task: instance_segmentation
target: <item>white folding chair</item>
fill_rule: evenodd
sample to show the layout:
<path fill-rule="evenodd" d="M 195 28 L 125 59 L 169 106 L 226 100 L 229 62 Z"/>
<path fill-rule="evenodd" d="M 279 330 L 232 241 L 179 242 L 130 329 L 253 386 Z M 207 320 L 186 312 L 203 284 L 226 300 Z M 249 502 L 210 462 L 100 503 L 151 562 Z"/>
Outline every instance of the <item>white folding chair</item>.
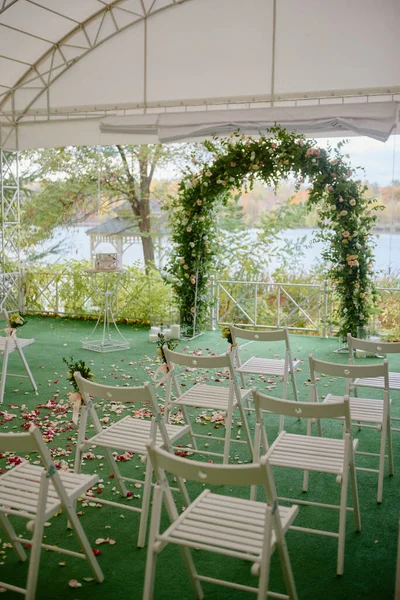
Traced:
<path fill-rule="evenodd" d="M 389 354 L 400 354 L 400 342 L 387 342 L 364 340 L 355 338 L 348 334 L 349 364 L 355 364 L 355 359 L 358 350 L 372 356 L 385 356 Z M 383 377 L 373 377 L 368 375 L 356 378 L 352 383 L 352 390 L 357 396 L 357 387 L 366 387 L 378 389 L 384 389 L 384 381 Z M 400 372 L 393 372 L 389 371 L 389 391 L 400 391 Z M 400 421 L 400 417 L 391 417 L 391 421 Z M 391 427 L 392 431 L 400 432 L 400 428 Z"/>
<path fill-rule="evenodd" d="M 385 457 L 389 459 L 389 474 L 393 476 L 393 460 L 391 430 L 390 413 L 389 382 L 388 363 L 385 359 L 384 364 L 370 365 L 344 365 L 317 360 L 310 355 L 311 389 L 311 401 L 318 401 L 317 379 L 316 374 L 321 374 L 346 379 L 346 385 L 345 395 L 349 396 L 352 381 L 356 379 L 381 379 L 383 384 L 383 400 L 377 399 L 354 397 L 349 397 L 351 419 L 353 424 L 359 427 L 377 429 L 381 432 L 380 453 L 357 451 L 356 454 L 367 456 L 379 457 L 379 468 L 356 467 L 360 471 L 378 473 L 378 481 L 377 502 L 382 503 Z M 344 396 L 328 394 L 322 403 L 328 404 L 343 401 Z M 388 445 L 388 453 L 386 456 L 386 441 Z"/>
<path fill-rule="evenodd" d="M 153 441 L 148 441 L 148 453 L 156 475 L 157 483 L 154 493 L 146 568 L 143 600 L 151 600 L 153 595 L 157 555 L 170 543 L 178 545 L 194 591 L 195 597 L 199 599 L 203 598 L 201 582 L 206 582 L 255 593 L 258 600 L 266 600 L 268 587 L 271 555 L 277 547 L 284 577 L 287 594 L 270 594 L 274 597 L 297 599 L 296 589 L 285 539 L 285 535 L 298 511 L 297 506 L 286 507 L 278 506 L 273 475 L 267 459 L 262 458 L 260 464 L 246 465 L 231 465 L 209 464 L 176 457 L 156 447 Z M 214 493 L 205 488 L 181 515 L 175 506 L 165 473 L 206 485 L 241 486 L 261 485 L 265 490 L 267 503 L 248 500 Z M 198 549 L 245 560 L 251 564 L 251 573 L 259 578 L 257 587 L 240 584 L 222 579 L 198 574 L 196 570 L 190 549 Z M 164 532 L 159 531 L 163 499 L 169 516 L 171 524 Z"/>
<path fill-rule="evenodd" d="M 30 379 L 33 389 L 37 394 L 37 386 L 23 352 L 22 348 L 31 344 L 35 341 L 33 338 L 25 339 L 17 337 L 16 330 L 12 329 L 10 325 L 9 315 L 5 309 L 0 310 L 0 321 L 5 321 L 6 325 L 5 334 L 0 336 L 0 354 L 3 358 L 0 386 L 0 405 L 3 401 L 7 374 L 8 360 L 9 355 L 16 350 L 18 352 L 27 374 L 28 375 L 17 375 L 8 373 L 8 375 L 20 378 L 22 377 L 26 377 Z"/>
<path fill-rule="evenodd" d="M 252 444 L 246 416 L 243 407 L 243 401 L 251 394 L 251 390 L 241 390 L 234 373 L 232 353 L 216 356 L 199 356 L 187 355 L 172 351 L 164 346 L 164 352 L 170 368 L 167 381 L 164 418 L 168 421 L 170 411 L 175 407 L 182 410 L 186 423 L 190 425 L 190 433 L 194 452 L 212 456 L 220 457 L 221 453 L 198 449 L 197 439 L 214 440 L 222 441 L 220 437 L 195 433 L 191 425 L 191 419 L 188 408 L 194 408 L 213 409 L 226 414 L 225 421 L 225 429 L 223 462 L 228 464 L 229 460 L 230 443 L 237 443 L 246 444 L 252 457 Z M 179 379 L 181 367 L 195 371 L 213 370 L 219 372 L 226 370 L 228 377 L 228 386 L 223 383 L 212 385 L 201 383 L 197 383 L 182 393 Z M 246 440 L 232 439 L 232 418 L 235 408 L 239 409 Z M 172 400 L 172 388 L 174 388 L 176 397 Z"/>
<path fill-rule="evenodd" d="M 230 328 L 236 364 L 236 372 L 240 374 L 242 386 L 246 388 L 245 375 L 264 375 L 277 376 L 282 379 L 282 398 L 287 398 L 287 388 L 289 376 L 292 384 L 294 399 L 298 402 L 298 394 L 295 377 L 295 370 L 301 361 L 297 359 L 293 361 L 290 348 L 289 334 L 286 329 L 282 329 L 271 331 L 263 331 L 239 328 L 230 324 Z M 283 341 L 285 345 L 285 358 L 283 359 L 252 356 L 243 362 L 241 356 L 241 349 L 253 342 L 281 342 Z M 239 345 L 239 339 L 249 340 L 248 344 Z M 283 429 L 284 423 L 283 417 L 281 417 L 280 424 L 280 431 Z"/>
<path fill-rule="evenodd" d="M 339 510 L 339 532 L 335 532 L 295 526 L 291 529 L 338 538 L 337 575 L 343 575 L 346 520 L 346 510 L 354 511 L 355 530 L 360 532 L 361 526 L 354 455 L 357 441 L 352 441 L 349 402 L 347 396 L 343 401 L 329 404 L 296 402 L 278 399 L 262 394 L 254 387 L 254 397 L 257 420 L 254 447 L 254 461 L 258 460 L 260 445 L 268 460 L 272 466 L 304 470 L 303 492 L 308 491 L 308 477 L 309 471 L 332 474 L 341 485 L 340 504 L 336 505 L 296 499 L 278 497 L 278 501 L 294 502 L 298 504 L 308 505 Z M 282 431 L 269 449 L 263 420 L 269 413 L 308 419 L 307 435 L 293 434 Z M 311 431 L 312 420 L 316 419 L 320 426 L 320 419 L 344 418 L 345 429 L 344 438 L 340 439 L 317 436 L 312 436 Z M 349 472 L 352 484 L 353 508 L 347 507 L 348 484 Z M 255 500 L 255 489 L 251 496 Z M 263 415 L 264 410 L 267 414 Z"/>
<path fill-rule="evenodd" d="M 189 432 L 189 426 L 172 425 L 163 423 L 152 385 L 146 382 L 143 387 L 117 387 L 99 384 L 84 379 L 77 371 L 74 376 L 83 400 L 83 405 L 80 418 L 75 460 L 75 472 L 80 473 L 83 452 L 89 448 L 96 447 L 103 448 L 111 470 L 115 478 L 121 494 L 126 497 L 128 493 L 124 482 L 143 484 L 143 493 L 141 507 L 131 506 L 97 497 L 95 501 L 135 512 L 141 513 L 138 540 L 138 547 L 144 547 L 145 543 L 152 482 L 152 470 L 150 462 L 146 458 L 146 443 L 151 434 L 151 420 L 138 419 L 128 415 L 110 425 L 103 428 L 97 413 L 93 399 L 102 399 L 124 404 L 150 405 L 152 412 L 156 415 L 157 431 L 157 444 L 171 451 L 174 444 Z M 113 455 L 112 450 L 135 453 L 143 457 L 146 464 L 144 480 L 131 477 L 122 476 Z M 94 436 L 88 437 L 88 420 L 90 416 L 95 432 Z M 178 480 L 178 486 L 184 497 L 186 504 L 190 502 L 185 489 Z"/>
<path fill-rule="evenodd" d="M 23 562 L 28 558 L 22 545 L 31 544 L 30 557 L 26 589 L 0 581 L 0 587 L 15 592 L 23 594 L 27 600 L 34 600 L 36 592 L 41 549 L 51 550 L 87 560 L 96 580 L 101 583 L 104 578 L 79 519 L 72 507 L 77 499 L 89 488 L 98 482 L 98 475 L 80 475 L 67 471 L 57 471 L 38 428 L 32 426 L 28 433 L 14 434 L 0 434 L 0 451 L 22 454 L 38 452 L 45 468 L 24 461 L 0 476 L 0 525 L 9 539 L 18 558 Z M 83 551 L 77 552 L 43 543 L 44 524 L 51 518 L 62 509 L 65 513 Z M 27 520 L 27 530 L 33 533 L 32 539 L 26 539 L 17 535 L 10 521 L 9 517 L 17 516 Z"/>

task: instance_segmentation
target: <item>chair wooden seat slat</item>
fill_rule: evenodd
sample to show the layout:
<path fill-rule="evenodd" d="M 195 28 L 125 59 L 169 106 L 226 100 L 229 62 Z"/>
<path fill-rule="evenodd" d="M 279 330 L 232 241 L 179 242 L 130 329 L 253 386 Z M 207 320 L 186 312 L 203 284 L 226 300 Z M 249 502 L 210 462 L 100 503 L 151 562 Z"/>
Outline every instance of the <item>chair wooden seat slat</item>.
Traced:
<path fill-rule="evenodd" d="M 34 390 L 37 394 L 37 386 L 30 369 L 22 349 L 27 346 L 33 344 L 35 340 L 32 338 L 26 339 L 17 337 L 16 330 L 11 329 L 10 319 L 7 311 L 3 308 L 0 312 L 0 321 L 5 321 L 6 325 L 5 334 L 0 336 L 0 354 L 3 360 L 1 372 L 0 389 L 0 404 L 2 404 L 4 399 L 5 387 L 7 375 L 12 376 L 14 375 L 8 372 L 8 359 L 10 354 L 16 351 L 19 355 L 27 375 L 18 375 L 18 377 L 28 377 Z"/>
<path fill-rule="evenodd" d="M 252 357 L 244 362 L 241 366 L 236 369 L 238 373 L 259 374 L 265 374 L 283 377 L 285 373 L 285 369 L 289 374 L 290 370 L 288 364 L 285 365 L 285 360 L 281 359 L 267 359 Z M 302 362 L 299 360 L 292 360 L 293 368 L 296 368 Z"/>
<path fill-rule="evenodd" d="M 103 503 L 128 510 L 140 512 L 140 521 L 137 546 L 144 547 L 145 543 L 152 482 L 152 470 L 150 462 L 146 459 L 144 478 L 135 470 L 130 477 L 122 476 L 112 451 L 130 452 L 146 458 L 147 454 L 146 444 L 154 433 L 157 445 L 172 451 L 172 445 L 186 436 L 190 431 L 188 426 L 165 424 L 162 418 L 152 385 L 147 383 L 142 387 L 117 387 L 99 384 L 84 379 L 79 373 L 74 373 L 83 402 L 80 419 L 75 461 L 75 471 L 80 473 L 84 454 L 89 448 L 102 448 L 105 452 L 105 457 L 108 462 L 122 496 L 126 497 L 128 493 L 125 482 L 143 482 L 141 507 L 129 506 L 119 502 L 96 497 L 96 502 Z M 100 399 L 121 403 L 127 407 L 131 405 L 133 410 L 140 406 L 149 406 L 153 414 L 157 416 L 157 426 L 148 419 L 134 418 L 130 414 L 111 424 L 103 427 L 96 411 L 95 402 Z M 189 503 L 189 498 L 182 482 L 178 481 L 178 486 L 184 497 L 185 503 Z M 91 431 L 88 427 L 88 418 L 92 421 L 95 433 L 91 435 Z M 152 432 L 155 426 L 156 433 Z"/>
<path fill-rule="evenodd" d="M 382 423 L 384 411 L 384 401 L 380 399 L 370 399 L 354 397 L 349 397 L 351 417 L 352 421 L 361 422 Z M 343 396 L 328 394 L 324 400 L 325 403 L 335 403 L 342 400 Z"/>
<path fill-rule="evenodd" d="M 348 396 L 337 403 L 296 402 L 279 399 L 262 394 L 255 387 L 253 393 L 256 411 L 256 429 L 254 447 L 254 461 L 259 459 L 260 446 L 270 465 L 275 467 L 295 469 L 304 471 L 303 482 L 303 492 L 308 491 L 309 472 L 324 473 L 334 475 L 341 486 L 339 505 L 293 499 L 293 503 L 305 504 L 332 509 L 339 509 L 339 532 L 335 532 L 295 526 L 295 530 L 338 538 L 337 563 L 337 575 L 343 575 L 348 486 L 349 474 L 351 481 L 355 527 L 358 532 L 361 526 L 354 455 L 358 441 L 351 438 L 351 422 Z M 307 435 L 282 431 L 270 447 L 263 420 L 268 420 L 271 414 L 290 416 L 300 416 L 307 419 Z M 322 437 L 321 419 L 330 419 L 333 418 L 344 418 L 344 438 Z M 318 425 L 318 436 L 312 436 L 312 424 L 315 420 Z M 252 498 L 256 500 L 256 488 L 253 488 Z"/>
<path fill-rule="evenodd" d="M 243 440 L 232 439 L 232 419 L 234 410 L 238 408 L 245 434 L 250 456 L 252 456 L 252 442 L 246 416 L 243 407 L 243 403 L 251 394 L 251 390 L 240 389 L 234 370 L 232 353 L 218 356 L 199 356 L 187 355 L 172 351 L 165 346 L 163 349 L 170 368 L 167 381 L 164 419 L 167 424 L 171 409 L 176 408 L 182 410 L 186 424 L 190 425 L 190 433 L 193 451 L 215 456 L 221 454 L 217 452 L 210 452 L 206 448 L 199 450 L 198 439 L 205 437 L 195 432 L 192 425 L 193 418 L 189 412 L 188 408 L 209 410 L 225 413 L 225 437 L 220 441 L 224 441 L 223 462 L 228 464 L 231 442 L 239 442 L 243 444 Z M 181 371 L 182 367 L 189 368 L 197 374 L 202 374 L 206 369 L 209 376 L 209 370 L 220 372 L 225 369 L 229 377 L 221 376 L 217 378 L 224 380 L 213 385 L 205 383 L 197 383 L 183 392 L 180 383 L 180 377 L 187 371 Z M 173 389 L 176 393 L 173 398 Z"/>
<path fill-rule="evenodd" d="M 352 382 L 353 386 L 374 388 L 379 389 L 384 389 L 384 377 L 377 377 L 373 378 L 367 377 L 365 378 L 357 378 Z M 389 372 L 389 389 L 395 391 L 400 390 L 400 373 Z"/>
<path fill-rule="evenodd" d="M 101 446 L 142 454 L 146 454 L 146 445 L 151 433 L 151 422 L 148 420 L 144 421 L 130 416 L 128 416 L 105 429 L 82 443 L 83 447 Z M 189 428 L 176 425 L 171 425 L 167 424 L 166 428 L 171 444 L 188 432 Z M 159 431 L 157 434 L 157 445 L 161 446 L 165 443 Z"/>
<path fill-rule="evenodd" d="M 292 358 L 289 335 L 287 329 L 281 329 L 270 331 L 265 331 L 242 328 L 230 325 L 230 329 L 233 346 L 233 351 L 235 362 L 235 370 L 239 375 L 241 379 L 242 387 L 246 389 L 246 375 L 273 376 L 279 376 L 282 380 L 282 398 L 287 398 L 287 388 L 290 377 L 295 401 L 298 401 L 298 393 L 295 376 L 295 371 L 297 367 L 302 361 Z M 254 342 L 273 343 L 280 343 L 284 342 L 285 348 L 285 355 L 284 359 L 264 357 L 252 356 L 246 360 L 243 359 L 243 354 L 247 351 L 243 348 Z M 283 431 L 285 417 L 281 416 L 279 426 L 279 432 Z M 239 340 L 247 340 L 249 341 L 240 348 Z M 249 406 L 249 402 L 247 399 L 247 408 L 251 410 Z"/>
<path fill-rule="evenodd" d="M 21 508 L 17 506 L 23 500 L 33 508 L 32 514 L 35 515 L 38 504 L 40 488 L 41 476 L 43 468 L 38 468 L 28 463 L 22 463 L 1 476 L 0 493 L 0 504 L 2 508 Z M 60 479 L 70 499 L 75 500 L 98 481 L 98 475 L 81 475 L 78 479 L 74 473 L 63 471 L 59 471 Z M 50 481 L 45 512 L 45 519 L 48 520 L 63 507 L 61 501 L 52 483 Z"/>
<path fill-rule="evenodd" d="M 386 444 L 388 448 L 387 456 L 389 465 L 389 475 L 393 474 L 392 432 L 390 411 L 391 405 L 389 394 L 389 381 L 388 360 L 380 364 L 364 365 L 356 365 L 352 363 L 344 365 L 317 360 L 310 356 L 311 386 L 311 400 L 315 402 L 318 400 L 317 381 L 316 374 L 322 374 L 342 378 L 345 382 L 345 394 L 349 399 L 350 415 L 352 424 L 358 427 L 375 428 L 380 432 L 380 443 L 379 454 L 369 452 L 359 451 L 361 455 L 374 457 L 379 456 L 379 469 L 359 467 L 359 470 L 373 471 L 378 472 L 377 503 L 383 502 L 383 486 L 386 455 Z M 374 381 L 382 381 L 383 398 L 350 397 L 351 392 L 354 388 L 355 380 Z M 344 396 L 328 394 L 323 403 L 329 405 L 343 400 Z M 350 349 L 354 339 L 350 335 L 349 340 Z M 361 339 L 362 344 L 369 344 Z"/>
<path fill-rule="evenodd" d="M 155 486 L 145 578 L 143 600 L 151 600 L 153 596 L 156 560 L 157 556 L 168 543 L 176 544 L 179 548 L 196 598 L 203 599 L 202 581 L 253 592 L 257 595 L 257 600 L 265 600 L 267 593 L 283 599 L 298 600 L 285 539 L 285 535 L 298 513 L 298 506 L 282 507 L 278 505 L 272 471 L 266 458 L 262 458 L 259 464 L 245 465 L 207 464 L 172 456 L 157 447 L 153 439 L 148 445 L 148 452 L 158 482 Z M 207 486 L 183 512 L 179 513 L 173 500 L 166 474 L 209 485 L 230 486 L 247 487 L 258 484 L 264 488 L 266 503 L 212 492 Z M 252 574 L 257 576 L 257 586 L 249 587 L 223 578 L 222 567 L 218 578 L 198 574 L 195 565 L 195 554 L 190 551 L 194 549 L 249 561 Z M 271 554 L 278 548 L 287 594 L 272 594 L 268 589 Z M 164 531 L 160 531 L 161 513 L 163 500 L 171 522 Z"/>
<path fill-rule="evenodd" d="M 98 582 L 102 582 L 104 578 L 86 535 L 73 507 L 77 498 L 82 496 L 87 490 L 99 481 L 98 475 L 84 475 L 62 470 L 57 471 L 38 428 L 32 426 L 29 432 L 20 434 L 0 434 L 0 451 L 17 452 L 24 455 L 29 452 L 38 452 L 43 466 L 34 465 L 25 460 L 0 476 L 0 526 L 11 543 L 19 560 L 24 561 L 28 559 L 23 544 L 30 544 L 31 548 L 26 589 L 0 581 L 1 588 L 23 594 L 27 600 L 35 600 L 40 562 L 40 555 L 42 547 L 83 559 L 88 562 L 94 577 Z M 65 512 L 71 528 L 74 532 L 81 550 L 77 552 L 57 546 L 43 543 L 44 524 L 61 510 Z M 23 518 L 28 521 L 26 525 L 28 531 L 33 532 L 32 540 L 17 536 L 8 516 Z"/>

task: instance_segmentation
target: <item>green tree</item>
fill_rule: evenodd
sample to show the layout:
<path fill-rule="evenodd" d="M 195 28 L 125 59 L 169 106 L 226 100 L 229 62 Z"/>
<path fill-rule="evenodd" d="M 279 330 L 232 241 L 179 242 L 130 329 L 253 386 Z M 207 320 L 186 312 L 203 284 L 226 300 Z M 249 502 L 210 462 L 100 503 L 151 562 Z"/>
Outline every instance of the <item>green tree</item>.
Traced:
<path fill-rule="evenodd" d="M 116 202 L 124 200 L 128 202 L 141 235 L 143 253 L 146 269 L 154 262 L 154 251 L 150 204 L 150 190 L 157 169 L 178 168 L 185 160 L 187 148 L 183 146 L 157 144 L 133 146 L 67 147 L 27 152 L 22 155 L 22 163 L 33 165 L 36 183 L 32 188 L 32 177 L 30 177 L 30 192 L 23 201 L 22 225 L 32 244 L 49 238 L 55 227 L 82 220 L 99 208 L 103 211 L 108 209 Z"/>

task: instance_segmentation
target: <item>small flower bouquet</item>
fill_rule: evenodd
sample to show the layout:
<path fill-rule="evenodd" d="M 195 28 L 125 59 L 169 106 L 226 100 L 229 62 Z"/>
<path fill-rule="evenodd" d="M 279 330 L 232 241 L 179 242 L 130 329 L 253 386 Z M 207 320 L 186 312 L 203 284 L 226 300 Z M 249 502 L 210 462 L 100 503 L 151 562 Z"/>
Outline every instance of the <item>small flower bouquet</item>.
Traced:
<path fill-rule="evenodd" d="M 90 370 L 90 367 L 86 366 L 85 362 L 83 360 L 75 361 L 71 356 L 69 360 L 64 357 L 63 361 L 68 367 L 67 379 L 73 387 L 75 392 L 79 392 L 77 384 L 74 378 L 74 372 L 79 372 L 83 378 L 90 380 L 94 377 Z"/>
<path fill-rule="evenodd" d="M 79 372 L 84 379 L 90 380 L 93 378 L 93 374 L 83 360 L 75 361 L 71 356 L 69 360 L 64 357 L 63 361 L 68 367 L 67 379 L 73 387 L 74 391 L 69 393 L 69 400 L 73 407 L 73 413 L 72 420 L 76 425 L 78 422 L 80 405 L 83 403 L 83 399 L 79 391 L 79 389 L 74 377 L 74 372 Z"/>
<path fill-rule="evenodd" d="M 227 341 L 232 347 L 233 345 L 233 341 L 231 333 L 230 328 L 229 326 L 224 326 L 222 329 L 222 338 L 227 339 Z"/>
<path fill-rule="evenodd" d="M 9 315 L 10 328 L 15 329 L 21 327 L 27 323 L 26 318 L 25 318 L 19 313 L 13 313 Z"/>
<path fill-rule="evenodd" d="M 168 365 L 166 357 L 164 351 L 163 346 L 167 346 L 168 349 L 173 350 L 178 344 L 170 339 L 166 340 L 164 335 L 161 333 L 158 334 L 157 345 L 157 354 L 158 356 L 166 366 L 166 370 L 168 373 Z"/>

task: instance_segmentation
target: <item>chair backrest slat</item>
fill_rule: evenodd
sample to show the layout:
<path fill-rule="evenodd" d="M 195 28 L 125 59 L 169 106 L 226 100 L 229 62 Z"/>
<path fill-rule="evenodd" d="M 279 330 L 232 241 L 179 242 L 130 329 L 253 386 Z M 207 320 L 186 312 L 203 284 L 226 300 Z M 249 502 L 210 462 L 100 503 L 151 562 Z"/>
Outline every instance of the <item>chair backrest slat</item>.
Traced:
<path fill-rule="evenodd" d="M 261 410 L 280 415 L 296 417 L 324 419 L 344 417 L 349 419 L 350 415 L 348 397 L 342 402 L 325 404 L 321 403 L 305 402 L 298 402 L 279 399 L 260 393 L 257 388 L 253 388 L 253 396 L 257 414 Z"/>
<path fill-rule="evenodd" d="M 355 350 L 363 350 L 373 354 L 381 355 L 384 354 L 400 353 L 400 342 L 386 342 L 365 340 L 352 337 L 349 333 L 347 337 L 348 342 L 348 346 L 350 354 Z"/>
<path fill-rule="evenodd" d="M 165 345 L 163 349 L 168 363 L 183 366 L 199 369 L 208 368 L 215 369 L 226 368 L 230 369 L 232 366 L 232 360 L 231 353 L 227 353 L 222 355 L 209 356 L 188 355 L 169 350 Z"/>
<path fill-rule="evenodd" d="M 83 378 L 79 372 L 75 372 L 74 377 L 78 385 L 81 394 L 87 394 L 95 398 L 124 403 L 131 403 L 133 404 L 151 401 L 151 393 L 148 387 L 149 384 L 139 387 L 117 387 L 96 383 Z"/>
<path fill-rule="evenodd" d="M 265 342 L 284 341 L 288 344 L 288 334 L 286 329 L 282 329 L 267 331 L 248 329 L 239 328 L 233 325 L 230 325 L 230 329 L 232 337 L 234 342 L 239 338 L 256 341 Z"/>
<path fill-rule="evenodd" d="M 0 452 L 8 452 L 19 453 L 24 454 L 38 451 L 38 446 L 36 441 L 34 437 L 28 432 L 24 433 L 4 433 L 0 434 Z"/>
<path fill-rule="evenodd" d="M 310 366 L 311 376 L 313 380 L 313 372 L 331 376 L 349 379 L 362 378 L 388 377 L 388 362 L 386 359 L 382 364 L 362 365 L 346 365 L 328 362 L 315 359 L 311 354 L 310 357 Z"/>
<path fill-rule="evenodd" d="M 159 468 L 178 477 L 211 485 L 227 485 L 238 486 L 265 485 L 266 481 L 266 474 L 265 469 L 260 464 L 238 465 L 232 465 L 210 464 L 202 462 L 189 460 L 185 458 L 178 457 L 155 446 L 154 441 L 149 441 L 147 444 L 148 453 L 154 469 L 157 474 Z"/>

